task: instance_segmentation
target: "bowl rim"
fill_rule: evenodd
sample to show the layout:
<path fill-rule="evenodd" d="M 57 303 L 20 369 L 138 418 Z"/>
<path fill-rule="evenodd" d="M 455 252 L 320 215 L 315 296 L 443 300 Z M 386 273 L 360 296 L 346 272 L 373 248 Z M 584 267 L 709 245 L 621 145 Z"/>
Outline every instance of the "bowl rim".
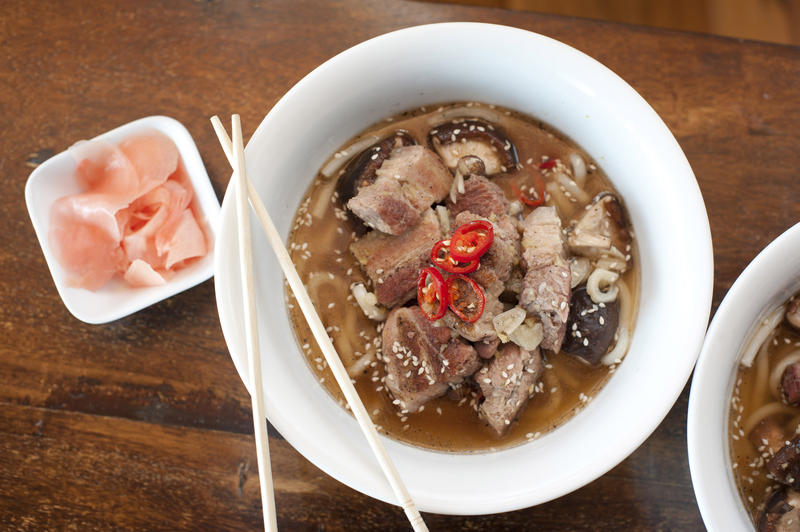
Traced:
<path fill-rule="evenodd" d="M 708 530 L 741 531 L 752 530 L 753 525 L 741 500 L 732 472 L 728 434 L 730 400 L 744 345 L 765 314 L 784 302 L 793 293 L 800 289 L 800 257 L 795 251 L 800 243 L 800 222 L 783 232 L 756 255 L 737 278 L 718 307 L 711 322 L 692 378 L 687 417 L 687 443 L 690 472 L 697 503 Z"/>
<path fill-rule="evenodd" d="M 134 288 L 128 286 L 118 279 L 113 279 L 96 291 L 73 288 L 66 285 L 66 274 L 51 250 L 48 239 L 49 217 L 49 205 L 42 207 L 39 192 L 47 184 L 40 184 L 49 179 L 56 166 L 68 164 L 72 159 L 68 148 L 49 158 L 38 166 L 30 173 L 25 186 L 25 198 L 27 210 L 50 274 L 58 293 L 69 312 L 76 318 L 88 324 L 102 324 L 120 319 L 197 285 L 212 277 L 214 273 L 214 247 L 221 208 L 194 140 L 185 126 L 173 118 L 161 115 L 153 115 L 134 120 L 92 137 L 89 141 L 102 140 L 117 141 L 140 130 L 155 129 L 166 135 L 175 143 L 193 188 L 196 201 L 205 219 L 209 239 L 208 254 L 196 263 L 181 271 L 177 276 L 161 286 Z"/>
<path fill-rule="evenodd" d="M 410 489 L 421 510 L 442 513 L 468 515 L 513 510 L 548 501 L 572 491 L 601 476 L 628 456 L 653 432 L 669 411 L 683 389 L 694 365 L 705 331 L 710 310 L 713 281 L 713 260 L 710 229 L 707 215 L 699 188 L 686 158 L 668 128 L 654 111 L 634 89 L 601 63 L 577 50 L 551 38 L 521 29 L 492 24 L 461 22 L 451 22 L 410 27 L 375 37 L 346 50 L 322 64 L 292 87 L 277 103 L 257 128 L 246 149 L 251 151 L 291 99 L 311 85 L 328 70 L 369 48 L 389 43 L 400 38 L 412 38 L 426 32 L 468 31 L 473 32 L 477 29 L 495 34 L 537 39 L 540 43 L 587 61 L 602 71 L 604 76 L 625 92 L 625 96 L 644 110 L 649 125 L 655 124 L 674 154 L 674 163 L 680 167 L 680 175 L 686 178 L 686 194 L 682 197 L 686 214 L 697 223 L 693 235 L 692 250 L 697 252 L 693 278 L 696 301 L 682 333 L 675 341 L 684 343 L 683 362 L 670 386 L 659 387 L 659 406 L 642 423 L 634 437 L 627 438 L 623 445 L 608 451 L 602 460 L 595 460 L 582 464 L 583 468 L 570 474 L 567 479 L 544 495 L 536 492 L 519 492 L 479 501 L 470 500 L 467 508 L 462 501 L 421 497 Z M 328 474 L 355 489 L 387 502 L 393 503 L 391 492 L 352 480 L 346 467 L 333 463 L 284 415 L 267 401 L 265 408 L 269 420 L 299 452 Z M 236 367 L 249 390 L 246 369 L 234 346 L 233 330 L 220 289 L 225 282 L 219 274 L 225 270 L 225 258 L 230 253 L 218 253 L 215 262 L 217 277 L 217 300 L 223 332 Z M 491 453 L 492 458 L 513 455 L 523 446 L 532 450 L 549 435 L 563 430 L 567 423 L 536 441 Z M 230 226 L 232 208 L 226 191 L 221 220 L 220 244 Z M 390 454 L 401 444 L 382 436 L 382 440 Z M 595 399 L 573 420 L 591 410 Z M 442 454 L 444 463 L 453 463 L 452 457 Z M 436 451 L 421 450 L 430 454 Z"/>

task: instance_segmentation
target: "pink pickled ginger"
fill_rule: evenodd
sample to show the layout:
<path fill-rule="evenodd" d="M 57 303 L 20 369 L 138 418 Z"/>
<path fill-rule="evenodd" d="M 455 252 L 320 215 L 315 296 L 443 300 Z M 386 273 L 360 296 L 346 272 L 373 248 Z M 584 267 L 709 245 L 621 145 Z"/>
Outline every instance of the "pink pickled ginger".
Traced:
<path fill-rule="evenodd" d="M 76 180 L 86 191 L 61 198 L 51 207 L 49 240 L 59 262 L 70 274 L 69 284 L 95 291 L 116 276 L 120 276 L 133 287 L 162 285 L 179 269 L 208 253 L 208 240 L 201 214 L 195 203 L 193 190 L 174 143 L 163 133 L 152 130 L 127 138 L 116 146 L 103 141 L 81 141 L 68 150 L 77 161 Z"/>

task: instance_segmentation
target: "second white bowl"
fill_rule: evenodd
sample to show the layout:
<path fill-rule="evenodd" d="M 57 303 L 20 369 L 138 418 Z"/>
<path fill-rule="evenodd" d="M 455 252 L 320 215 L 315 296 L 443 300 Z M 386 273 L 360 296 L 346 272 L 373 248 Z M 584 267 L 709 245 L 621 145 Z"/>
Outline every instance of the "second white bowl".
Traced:
<path fill-rule="evenodd" d="M 687 432 L 689 462 L 694 489 L 703 520 L 709 529 L 730 532 L 753 530 L 753 526 L 740 498 L 733 475 L 728 435 L 729 409 L 734 385 L 743 347 L 765 314 L 783 303 L 800 288 L 800 223 L 786 231 L 759 253 L 736 280 L 720 305 L 709 328 L 693 377 L 688 411 Z"/>

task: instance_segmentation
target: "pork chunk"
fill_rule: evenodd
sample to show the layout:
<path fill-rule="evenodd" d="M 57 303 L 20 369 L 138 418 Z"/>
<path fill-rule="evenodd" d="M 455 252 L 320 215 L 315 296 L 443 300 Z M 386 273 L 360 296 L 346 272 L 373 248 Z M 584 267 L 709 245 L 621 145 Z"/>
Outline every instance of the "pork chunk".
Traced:
<path fill-rule="evenodd" d="M 496 339 L 486 341 L 476 342 L 474 346 L 479 356 L 484 359 L 489 359 L 493 357 L 500 343 L 500 338 L 494 338 Z"/>
<path fill-rule="evenodd" d="M 504 193 L 500 187 L 485 177 L 474 174 L 464 181 L 464 194 L 458 194 L 455 204 L 448 199 L 448 206 L 454 216 L 464 211 L 468 211 L 476 215 L 488 218 L 492 215 L 499 216 L 506 215 L 509 203 Z"/>
<path fill-rule="evenodd" d="M 484 294 L 484 311 L 475 323 L 468 323 L 459 318 L 451 309 L 448 309 L 442 319 L 444 324 L 464 338 L 472 342 L 490 342 L 497 338 L 497 334 L 493 324 L 493 318 L 498 314 L 503 312 L 503 304 L 500 302 L 499 297 L 503 290 L 503 285 L 499 281 L 485 288 L 478 283 Z"/>
<path fill-rule="evenodd" d="M 361 218 L 365 224 L 387 234 L 398 235 L 405 233 L 433 203 L 440 201 L 448 194 L 453 177 L 436 154 L 423 146 L 416 145 L 396 148 L 376 172 L 375 182 L 361 188 L 356 195 L 346 203 L 351 211 Z"/>
<path fill-rule="evenodd" d="M 490 286 L 497 281 L 504 282 L 508 280 L 514 267 L 520 262 L 521 255 L 520 236 L 511 218 L 507 215 L 492 215 L 488 218 L 481 216 L 469 211 L 463 211 L 455 217 L 454 227 L 479 219 L 488 221 L 493 224 L 494 239 L 488 251 L 481 257 L 479 269 L 469 275 L 478 283 L 484 286 Z"/>
<path fill-rule="evenodd" d="M 493 359 L 473 376 L 485 398 L 479 407 L 479 414 L 499 436 L 503 436 L 534 392 L 543 372 L 542 357 L 538 349 L 530 352 L 510 343 L 502 346 Z"/>
<path fill-rule="evenodd" d="M 419 271 L 430 264 L 430 250 L 441 237 L 439 220 L 432 209 L 428 209 L 421 217 L 418 223 L 403 234 L 398 236 L 387 235 L 377 231 L 372 231 L 350 245 L 351 251 L 371 281 L 379 304 L 386 307 L 392 307 L 403 303 L 415 295 Z"/>
<path fill-rule="evenodd" d="M 570 304 L 571 274 L 561 230 L 561 223 L 554 207 L 539 207 L 530 213 L 523 223 L 524 229 L 522 242 L 523 258 L 526 268 L 519 304 L 530 314 L 537 316 L 542 324 L 544 336 L 541 346 L 556 352 L 560 350 L 564 337 Z"/>
<path fill-rule="evenodd" d="M 475 349 L 467 343 L 451 336 L 449 328 L 435 326 L 425 318 L 417 306 L 396 308 L 389 314 L 382 333 L 382 358 L 386 371 L 385 385 L 395 399 L 400 410 L 408 413 L 417 412 L 422 405 L 431 399 L 444 395 L 451 385 L 457 384 L 480 368 L 481 362 Z"/>

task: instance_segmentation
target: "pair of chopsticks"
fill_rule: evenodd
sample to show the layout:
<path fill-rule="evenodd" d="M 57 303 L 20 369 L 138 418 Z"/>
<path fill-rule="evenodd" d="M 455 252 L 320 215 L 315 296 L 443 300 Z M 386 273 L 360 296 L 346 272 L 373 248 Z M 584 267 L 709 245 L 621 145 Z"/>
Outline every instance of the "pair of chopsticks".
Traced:
<path fill-rule="evenodd" d="M 274 498 L 263 402 L 263 397 L 256 312 L 253 283 L 252 251 L 248 203 L 248 199 L 272 248 L 316 340 L 320 347 L 331 370 L 392 489 L 414 530 L 419 532 L 428 530 L 395 467 L 379 439 L 377 431 L 357 393 L 293 264 L 286 248 L 266 209 L 246 172 L 240 118 L 235 113 L 232 117 L 232 141 L 228 136 L 219 118 L 214 116 L 211 121 L 222 147 L 234 171 L 240 268 L 245 315 L 245 326 L 249 372 L 253 389 L 252 404 L 265 530 L 277 530 Z"/>

